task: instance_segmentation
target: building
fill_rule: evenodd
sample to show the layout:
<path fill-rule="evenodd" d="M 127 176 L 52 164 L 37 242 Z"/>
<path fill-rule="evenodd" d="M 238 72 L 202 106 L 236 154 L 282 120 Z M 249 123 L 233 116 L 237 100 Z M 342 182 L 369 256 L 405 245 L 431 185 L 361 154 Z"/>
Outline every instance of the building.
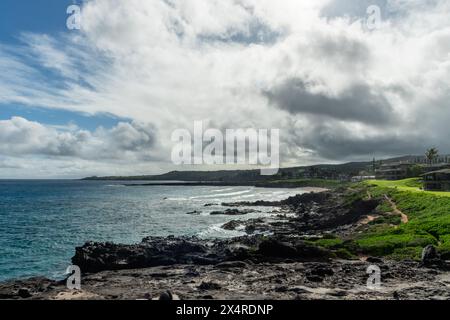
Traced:
<path fill-rule="evenodd" d="M 390 163 L 388 164 L 384 164 L 379 167 L 376 171 L 376 179 L 381 180 L 400 180 L 405 179 L 409 177 L 410 167 L 411 169 L 412 164 L 408 163 Z"/>
<path fill-rule="evenodd" d="M 354 176 L 352 177 L 351 178 L 351 182 L 359 182 L 364 181 L 377 179 L 376 178 L 375 176 Z"/>
<path fill-rule="evenodd" d="M 427 174 L 422 175 L 424 182 L 424 189 L 430 191 L 450 191 L 450 169 L 444 169 L 442 170 L 434 171 L 426 173 Z"/>

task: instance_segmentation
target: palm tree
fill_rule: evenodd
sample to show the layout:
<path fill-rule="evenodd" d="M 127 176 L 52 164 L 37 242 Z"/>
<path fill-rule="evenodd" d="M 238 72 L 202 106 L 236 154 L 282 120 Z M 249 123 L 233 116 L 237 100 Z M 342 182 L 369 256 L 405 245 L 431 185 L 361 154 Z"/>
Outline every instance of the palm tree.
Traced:
<path fill-rule="evenodd" d="M 427 160 L 430 165 L 438 158 L 438 153 L 439 153 L 438 149 L 433 147 L 433 148 L 428 149 L 425 154 L 425 156 Z"/>

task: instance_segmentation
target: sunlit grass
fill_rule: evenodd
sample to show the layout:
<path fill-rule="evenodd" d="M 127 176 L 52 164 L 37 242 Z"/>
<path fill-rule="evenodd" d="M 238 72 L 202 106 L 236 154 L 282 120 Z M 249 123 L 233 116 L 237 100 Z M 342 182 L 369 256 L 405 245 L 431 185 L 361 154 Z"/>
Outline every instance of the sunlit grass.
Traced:
<path fill-rule="evenodd" d="M 359 199 L 367 199 L 368 193 L 374 199 L 380 199 L 380 204 L 377 208 L 378 218 L 371 223 L 363 230 L 343 239 L 325 239 L 315 242 L 320 246 L 336 250 L 342 247 L 355 255 L 359 254 L 389 257 L 395 259 L 420 259 L 421 250 L 428 244 L 434 244 L 445 258 L 450 259 L 450 192 L 427 192 L 420 189 L 420 179 L 407 179 L 399 181 L 383 181 L 375 180 L 352 185 L 348 194 L 348 205 Z M 392 199 L 398 209 L 408 216 L 410 222 L 402 224 L 397 221 L 401 218 L 392 214 L 393 208 L 384 199 L 385 195 Z"/>
<path fill-rule="evenodd" d="M 430 194 L 437 196 L 441 196 L 450 197 L 450 192 L 434 191 L 426 191 L 422 190 L 422 184 L 419 178 L 409 178 L 411 179 L 397 180 L 392 181 L 384 180 L 369 180 L 364 183 L 371 185 L 375 185 L 379 187 L 390 188 L 394 188 L 400 191 L 419 192 L 419 193 Z"/>

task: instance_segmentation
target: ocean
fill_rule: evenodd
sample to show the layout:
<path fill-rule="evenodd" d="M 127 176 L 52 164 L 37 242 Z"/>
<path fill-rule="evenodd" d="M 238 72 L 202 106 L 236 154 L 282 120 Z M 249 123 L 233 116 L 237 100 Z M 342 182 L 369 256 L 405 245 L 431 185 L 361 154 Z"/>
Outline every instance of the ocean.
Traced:
<path fill-rule="evenodd" d="M 242 231 L 227 231 L 220 228 L 222 224 L 235 219 L 248 219 L 270 214 L 271 208 L 257 208 L 260 212 L 237 217 L 233 216 L 209 215 L 212 211 L 226 209 L 219 205 L 223 202 L 267 200 L 277 201 L 306 191 L 299 189 L 272 189 L 249 187 L 173 186 L 124 186 L 124 182 L 63 180 L 32 180 L 0 180 L 0 281 L 38 276 L 44 276 L 57 279 L 63 276 L 75 251 L 75 247 L 83 245 L 87 241 L 107 241 L 130 244 L 139 242 L 146 236 L 186 235 L 207 238 L 229 237 L 242 235 Z M 193 211 L 200 211 L 200 215 L 187 215 Z M 215 204 L 206 208 L 204 204 Z"/>

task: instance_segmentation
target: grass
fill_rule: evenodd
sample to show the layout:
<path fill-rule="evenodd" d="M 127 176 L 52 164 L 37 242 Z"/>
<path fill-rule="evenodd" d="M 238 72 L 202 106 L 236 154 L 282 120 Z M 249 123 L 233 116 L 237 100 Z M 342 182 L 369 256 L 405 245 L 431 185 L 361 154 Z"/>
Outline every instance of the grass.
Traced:
<path fill-rule="evenodd" d="M 365 182 L 367 184 L 385 188 L 394 188 L 403 191 L 416 192 L 435 195 L 436 196 L 450 197 L 450 192 L 429 191 L 425 191 L 421 189 L 422 187 L 422 183 L 419 178 L 409 178 L 411 179 L 397 180 L 393 181 L 383 180 L 369 180 Z"/>
<path fill-rule="evenodd" d="M 367 225 L 362 233 L 358 233 L 343 241 L 339 239 L 323 239 L 316 241 L 317 245 L 335 250 L 342 248 L 353 254 L 357 254 L 388 257 L 394 259 L 420 259 L 422 248 L 430 244 L 435 245 L 444 258 L 450 259 L 450 192 L 428 192 L 420 190 L 420 183 L 417 178 L 398 181 L 375 181 L 363 182 L 352 185 L 351 190 L 346 197 L 345 202 L 350 202 L 359 199 L 367 198 L 369 192 L 372 197 L 380 200 L 380 204 L 376 210 L 380 217 Z M 405 224 L 400 224 L 399 217 L 388 214 L 392 211 L 391 206 L 384 199 L 384 195 L 388 195 L 396 204 L 398 209 L 408 216 L 409 222 Z"/>

